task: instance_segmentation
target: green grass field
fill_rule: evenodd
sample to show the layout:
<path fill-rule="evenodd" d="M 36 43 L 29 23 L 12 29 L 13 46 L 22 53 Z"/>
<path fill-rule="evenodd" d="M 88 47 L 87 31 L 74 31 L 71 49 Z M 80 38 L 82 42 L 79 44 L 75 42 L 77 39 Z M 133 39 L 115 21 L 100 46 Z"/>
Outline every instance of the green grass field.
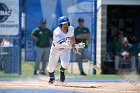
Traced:
<path fill-rule="evenodd" d="M 10 74 L 12 75 L 6 74 L 7 75 L 4 74 L 0 75 L 0 78 L 32 78 L 33 76 L 34 66 L 34 62 L 28 62 L 22 61 L 22 68 L 21 66 L 22 70 L 21 68 L 22 72 L 21 75 L 14 75 Z M 71 74 L 66 71 L 66 75 L 69 76 L 73 76 L 77 77 L 77 76 L 81 78 L 93 78 L 97 79 L 95 78 L 100 79 L 119 79 L 126 78 L 124 76 L 120 75 L 115 75 L 111 74 L 107 75 L 108 74 L 104 75 L 100 74 L 102 75 L 93 75 L 81 76 L 77 74 L 78 75 L 74 74 Z M 59 75 L 60 62 L 59 61 L 56 67 L 55 75 Z M 140 76 L 138 76 L 139 78 L 140 80 Z M 46 71 L 47 73 L 47 70 Z"/>
<path fill-rule="evenodd" d="M 29 76 L 33 75 L 34 62 L 22 62 L 22 75 L 25 76 Z M 108 78 L 115 79 L 122 78 L 122 76 L 118 75 L 87 75 L 89 76 L 84 77 L 86 76 L 81 76 L 83 78 Z M 58 62 L 56 68 L 55 74 L 58 75 L 59 74 L 60 62 Z M 68 73 L 67 69 L 66 71 L 66 75 L 69 76 L 79 76 L 77 73 L 77 75 Z M 47 70 L 46 71 L 47 73 Z"/>

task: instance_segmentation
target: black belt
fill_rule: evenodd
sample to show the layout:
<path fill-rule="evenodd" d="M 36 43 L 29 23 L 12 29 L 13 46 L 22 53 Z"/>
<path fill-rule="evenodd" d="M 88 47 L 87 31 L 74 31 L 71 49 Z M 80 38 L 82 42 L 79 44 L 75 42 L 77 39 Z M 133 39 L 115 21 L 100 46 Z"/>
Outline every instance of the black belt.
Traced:
<path fill-rule="evenodd" d="M 62 49 L 62 50 L 66 48 L 59 48 L 57 49 Z M 54 45 L 56 44 L 52 43 L 53 46 L 56 46 Z"/>
<path fill-rule="evenodd" d="M 52 42 L 53 46 L 55 46 L 54 42 L 53 44 Z"/>

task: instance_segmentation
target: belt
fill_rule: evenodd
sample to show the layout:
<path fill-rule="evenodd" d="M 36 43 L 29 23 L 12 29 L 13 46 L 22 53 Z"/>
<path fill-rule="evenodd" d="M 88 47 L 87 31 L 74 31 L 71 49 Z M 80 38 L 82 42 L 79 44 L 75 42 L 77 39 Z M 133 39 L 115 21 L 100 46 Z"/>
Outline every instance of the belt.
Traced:
<path fill-rule="evenodd" d="M 57 48 L 62 50 L 66 48 Z M 56 46 L 54 45 L 56 44 L 52 43 L 53 46 Z"/>
<path fill-rule="evenodd" d="M 53 46 L 56 46 L 54 45 L 56 44 L 52 43 Z"/>

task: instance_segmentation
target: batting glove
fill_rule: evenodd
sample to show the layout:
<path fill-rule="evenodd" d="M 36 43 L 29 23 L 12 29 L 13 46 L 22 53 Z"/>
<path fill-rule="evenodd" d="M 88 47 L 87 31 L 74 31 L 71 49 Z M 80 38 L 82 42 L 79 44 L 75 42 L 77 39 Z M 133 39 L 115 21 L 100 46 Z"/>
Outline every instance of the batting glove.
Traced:
<path fill-rule="evenodd" d="M 84 48 L 85 47 L 85 43 L 81 43 L 83 42 L 76 44 L 75 43 L 75 48 Z"/>

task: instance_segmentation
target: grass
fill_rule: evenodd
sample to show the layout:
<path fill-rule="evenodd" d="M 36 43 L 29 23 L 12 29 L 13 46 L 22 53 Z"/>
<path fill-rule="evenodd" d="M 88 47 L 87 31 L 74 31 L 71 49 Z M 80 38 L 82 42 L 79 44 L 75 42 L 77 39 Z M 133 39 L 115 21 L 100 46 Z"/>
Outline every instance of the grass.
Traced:
<path fill-rule="evenodd" d="M 5 75 L 5 74 L 0 75 L 0 78 L 32 78 L 33 77 L 34 67 L 34 62 L 33 61 L 31 62 L 22 61 L 22 65 L 21 69 L 22 67 L 22 71 L 21 75 L 15 75 L 9 74 Z M 122 75 L 101 75 L 103 74 L 99 75 L 93 75 L 81 76 L 73 74 L 71 74 L 66 71 L 66 76 L 70 76 L 84 78 L 85 78 L 89 79 L 87 78 L 92 79 L 119 79 L 126 78 Z M 56 68 L 55 75 L 59 75 L 59 69 L 61 64 L 59 63 L 61 62 L 58 62 Z M 139 78 L 140 80 L 140 76 L 138 76 Z M 47 73 L 47 70 L 46 71 Z"/>
<path fill-rule="evenodd" d="M 32 78 L 33 77 L 34 67 L 34 61 L 22 61 L 21 70 L 21 75 L 13 74 L 2 74 L 0 73 L 1 74 L 0 77 L 1 78 Z M 59 64 L 57 64 L 55 73 L 56 75 L 59 74 L 60 62 L 57 63 Z M 47 70 L 46 71 L 47 73 Z"/>
<path fill-rule="evenodd" d="M 16 75 L 1 75 L 0 78 L 30 78 L 28 76 Z"/>
<path fill-rule="evenodd" d="M 34 70 L 34 62 L 28 62 L 22 61 L 22 65 L 21 69 L 22 67 L 21 71 L 22 73 L 20 74 L 25 75 L 29 75 L 33 74 Z"/>

